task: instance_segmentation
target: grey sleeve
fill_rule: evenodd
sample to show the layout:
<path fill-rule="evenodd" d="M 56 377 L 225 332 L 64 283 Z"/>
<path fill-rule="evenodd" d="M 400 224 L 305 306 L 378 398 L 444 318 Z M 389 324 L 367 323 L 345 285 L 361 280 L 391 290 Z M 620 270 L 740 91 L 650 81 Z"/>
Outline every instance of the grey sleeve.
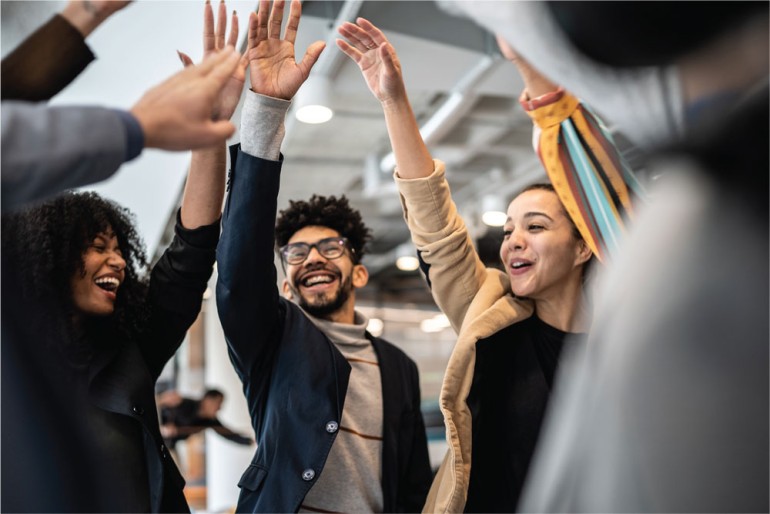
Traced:
<path fill-rule="evenodd" d="M 2 210 L 7 211 L 28 202 L 44 198 L 63 190 L 102 181 L 113 175 L 127 157 L 127 141 L 126 126 L 116 111 L 99 107 L 50 107 L 44 104 L 10 101 L 3 101 L 1 110 L 2 126 L 2 152 L 0 159 L 2 182 Z"/>
<path fill-rule="evenodd" d="M 454 1 L 439 0 L 439 5 L 452 14 L 466 16 L 492 32 L 499 34 L 542 73 L 577 96 L 601 114 L 607 122 L 616 126 L 636 144 L 646 147 L 669 143 L 682 137 L 684 133 L 684 103 L 678 69 L 674 66 L 613 68 L 594 61 L 575 48 L 550 14 L 545 2 Z"/>
<path fill-rule="evenodd" d="M 286 100 L 262 95 L 248 89 L 241 114 L 241 147 L 244 152 L 252 156 L 275 161 L 279 159 L 281 146 L 285 133 L 284 120 L 291 102 Z"/>

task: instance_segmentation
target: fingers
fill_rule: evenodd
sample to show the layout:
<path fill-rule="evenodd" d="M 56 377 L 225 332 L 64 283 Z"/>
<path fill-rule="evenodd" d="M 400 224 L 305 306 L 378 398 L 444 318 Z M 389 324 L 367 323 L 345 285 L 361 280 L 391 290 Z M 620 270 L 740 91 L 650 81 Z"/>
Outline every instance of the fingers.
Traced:
<path fill-rule="evenodd" d="M 362 53 L 358 50 L 350 45 L 345 41 L 341 39 L 337 39 L 336 42 L 338 48 L 345 54 L 358 64 L 362 57 Z"/>
<path fill-rule="evenodd" d="M 281 27 L 285 2 L 284 0 L 274 0 L 272 11 L 270 15 L 268 29 L 268 38 L 273 39 L 280 39 Z"/>
<path fill-rule="evenodd" d="M 295 43 L 299 23 L 301 16 L 301 2 L 298 0 L 292 0 L 291 3 L 289 17 L 287 23 L 285 35 L 285 39 L 289 42 L 293 44 Z"/>
<path fill-rule="evenodd" d="M 210 79 L 217 84 L 217 92 L 219 92 L 233 73 L 237 67 L 241 57 L 232 47 L 228 46 L 216 56 L 218 57 L 224 55 L 211 69 L 207 74 Z"/>
<path fill-rule="evenodd" d="M 381 31 L 367 20 L 359 17 L 356 24 L 349 22 L 345 22 L 338 28 L 338 32 L 350 41 L 353 47 L 363 53 L 377 48 L 381 45 L 389 42 Z"/>
<path fill-rule="evenodd" d="M 513 48 L 500 34 L 496 34 L 496 40 L 499 47 L 503 56 L 507 59 L 511 61 L 516 61 L 518 56 Z"/>
<path fill-rule="evenodd" d="M 206 133 L 201 135 L 201 146 L 205 147 L 225 140 L 234 134 L 235 130 L 235 126 L 229 121 L 225 120 L 213 121 L 206 127 Z"/>
<path fill-rule="evenodd" d="M 207 75 L 213 73 L 215 69 L 218 69 L 224 67 L 230 67 L 230 74 L 236 66 L 240 57 L 233 47 L 226 47 L 222 51 L 216 52 L 207 57 L 198 65 L 193 68 L 198 75 Z"/>
<path fill-rule="evenodd" d="M 350 22 L 345 22 L 338 28 L 338 32 L 348 40 L 350 45 L 360 53 L 364 53 L 368 51 L 373 43 L 363 30 L 358 26 Z M 369 44 L 367 44 L 363 41 L 368 38 Z"/>
<path fill-rule="evenodd" d="M 204 19 L 203 44 L 204 54 L 215 49 L 216 47 L 214 28 L 214 20 L 213 9 L 209 1 L 207 0 L 204 9 Z"/>
<path fill-rule="evenodd" d="M 326 44 L 322 41 L 317 41 L 310 45 L 302 60 L 298 65 L 302 73 L 303 77 L 307 78 L 313 66 L 324 49 Z"/>
<path fill-rule="evenodd" d="M 227 20 L 227 13 L 226 6 L 224 0 L 221 0 L 219 4 L 218 9 L 216 28 L 216 48 L 220 49 L 224 48 L 225 44 L 225 39 Z"/>
<path fill-rule="evenodd" d="M 259 41 L 267 39 L 268 35 L 268 30 L 269 0 L 260 0 L 258 10 L 253 38 L 253 44 L 250 43 L 252 47 L 256 47 Z M 250 34 L 250 40 L 252 37 L 251 32 Z"/>
<path fill-rule="evenodd" d="M 239 31 L 239 22 L 237 12 L 233 10 L 231 18 L 231 24 L 230 33 L 227 44 L 236 47 L 238 39 Z"/>
<path fill-rule="evenodd" d="M 388 41 L 380 29 L 364 18 L 360 17 L 356 19 L 358 24 L 361 28 L 362 27 L 373 43 L 377 46 L 388 43 Z"/>

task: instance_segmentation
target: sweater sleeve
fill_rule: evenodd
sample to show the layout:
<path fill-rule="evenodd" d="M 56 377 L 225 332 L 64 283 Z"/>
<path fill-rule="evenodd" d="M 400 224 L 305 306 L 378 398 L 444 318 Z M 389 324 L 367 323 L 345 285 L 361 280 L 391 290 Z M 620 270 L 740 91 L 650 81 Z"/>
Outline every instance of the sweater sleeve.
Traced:
<path fill-rule="evenodd" d="M 468 308 L 479 290 L 486 276 L 485 268 L 476 251 L 467 228 L 451 198 L 448 184 L 445 177 L 444 163 L 434 159 L 435 171 L 428 177 L 408 180 L 400 178 L 396 169 L 395 180 L 400 193 L 404 216 L 425 271 L 436 303 L 447 316 L 455 331 L 459 331 Z"/>
<path fill-rule="evenodd" d="M 164 365 L 176 351 L 182 342 L 187 331 L 197 317 L 202 303 L 202 298 L 213 270 L 216 248 L 219 237 L 219 222 L 193 229 L 183 228 L 178 211 L 174 239 L 152 270 L 148 298 L 150 310 L 150 318 L 143 337 L 138 342 L 154 380 L 158 377 Z"/>
<path fill-rule="evenodd" d="M 0 75 L 1 86 L 0 93 L 2 100 L 47 101 L 72 82 L 88 65 L 95 57 L 85 42 L 83 35 L 61 16 L 57 14 L 27 38 L 15 49 L 2 60 Z"/>

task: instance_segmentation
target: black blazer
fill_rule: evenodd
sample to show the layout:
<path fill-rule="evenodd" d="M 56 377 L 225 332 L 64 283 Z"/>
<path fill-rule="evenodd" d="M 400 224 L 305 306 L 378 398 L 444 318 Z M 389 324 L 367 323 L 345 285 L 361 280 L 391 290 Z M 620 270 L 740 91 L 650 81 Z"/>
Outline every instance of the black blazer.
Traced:
<path fill-rule="evenodd" d="M 217 303 L 232 362 L 243 384 L 258 445 L 255 457 L 239 483 L 241 491 L 238 507 L 239 512 L 295 512 L 321 472 L 337 433 L 326 431 L 327 422 L 341 420 L 351 367 L 341 353 L 295 304 L 279 297 L 274 259 L 274 234 L 281 161 L 266 161 L 241 152 L 238 145 L 231 148 L 232 167 L 228 182 L 229 194 L 223 218 L 223 232 L 217 252 L 218 266 Z M 383 398 L 383 421 L 382 485 L 385 512 L 420 511 L 432 479 L 429 463 L 425 430 L 421 412 L 417 366 L 400 350 L 386 341 L 369 336 L 380 362 Z"/>

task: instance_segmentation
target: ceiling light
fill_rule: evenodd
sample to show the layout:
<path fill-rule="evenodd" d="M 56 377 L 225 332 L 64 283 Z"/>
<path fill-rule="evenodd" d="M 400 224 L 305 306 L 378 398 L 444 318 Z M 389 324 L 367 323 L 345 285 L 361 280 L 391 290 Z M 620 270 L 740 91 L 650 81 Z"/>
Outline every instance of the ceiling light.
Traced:
<path fill-rule="evenodd" d="M 484 224 L 494 227 L 499 227 L 504 225 L 507 220 L 504 203 L 500 197 L 496 195 L 487 195 L 482 198 L 482 220 Z"/>
<path fill-rule="evenodd" d="M 446 315 L 442 314 L 438 314 L 430 318 L 422 320 L 420 324 L 420 328 L 423 332 L 427 333 L 431 333 L 440 332 L 445 329 L 451 326 L 448 319 Z"/>
<path fill-rule="evenodd" d="M 375 337 L 378 337 L 382 335 L 384 328 L 384 323 L 382 319 L 376 318 L 370 318 L 366 330 L 370 333 Z"/>
<path fill-rule="evenodd" d="M 419 260 L 415 254 L 416 254 L 414 247 L 411 242 L 400 244 L 396 249 L 396 266 L 399 270 L 406 271 L 413 271 L 419 268 Z"/>
<path fill-rule="evenodd" d="M 333 111 L 331 108 L 331 81 L 328 77 L 316 76 L 309 79 L 300 89 L 295 99 L 296 105 L 295 116 L 299 121 L 310 124 L 318 124 L 328 122 L 333 116 Z"/>

